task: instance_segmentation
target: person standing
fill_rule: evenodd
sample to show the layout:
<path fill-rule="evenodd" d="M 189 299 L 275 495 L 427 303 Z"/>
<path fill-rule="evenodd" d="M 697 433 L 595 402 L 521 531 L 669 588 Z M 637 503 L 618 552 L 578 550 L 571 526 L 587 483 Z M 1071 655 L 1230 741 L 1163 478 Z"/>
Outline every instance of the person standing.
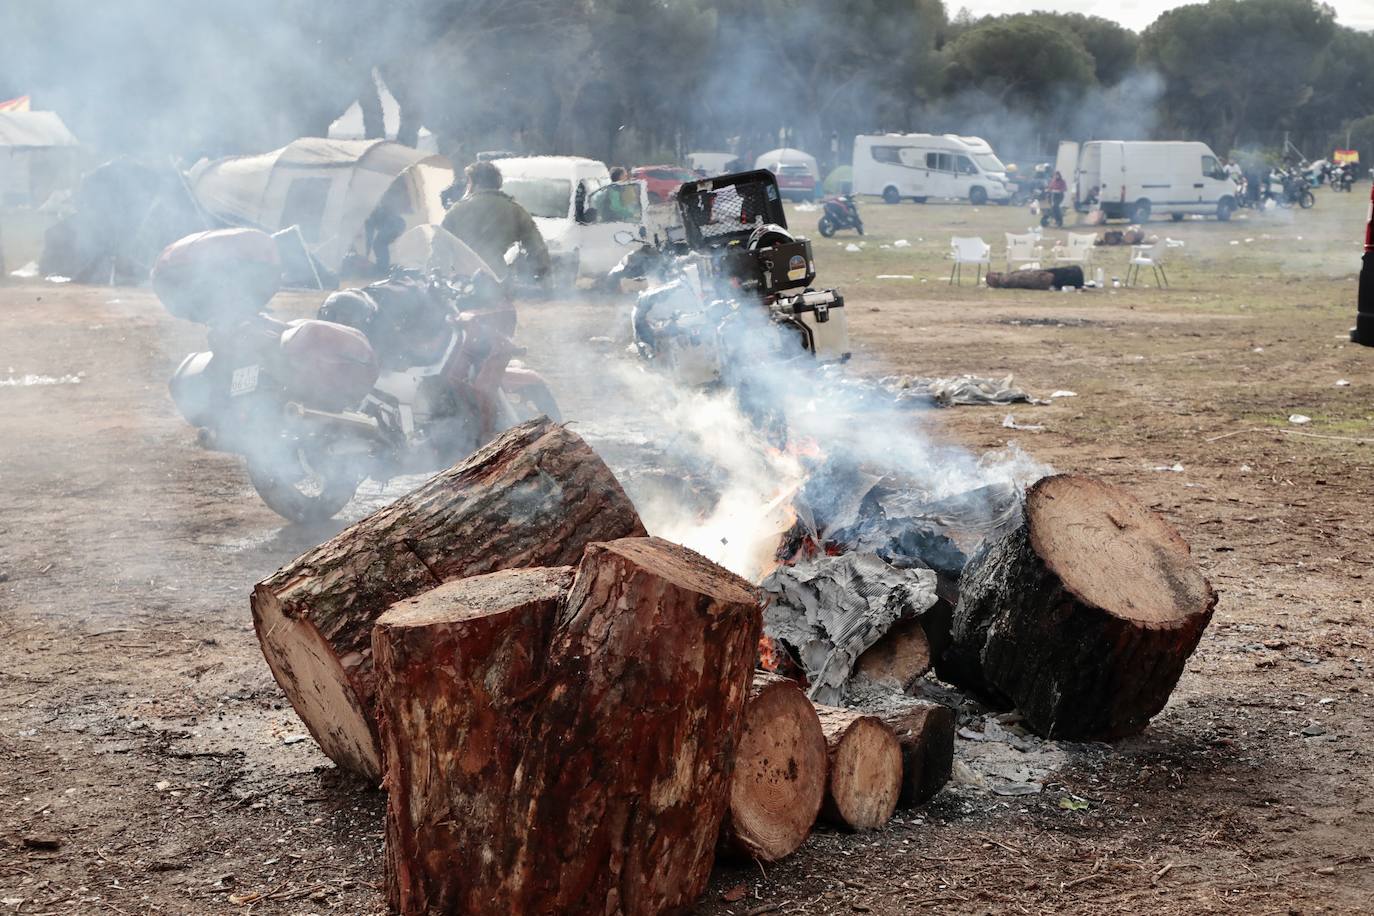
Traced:
<path fill-rule="evenodd" d="M 1055 171 L 1047 189 L 1050 196 L 1051 210 L 1049 217 L 1053 219 L 1057 228 L 1063 228 L 1063 203 L 1067 190 L 1067 184 L 1059 171 Z"/>
<path fill-rule="evenodd" d="M 507 272 L 505 253 L 517 242 L 523 246 L 532 266 L 535 278 L 541 278 L 548 272 L 551 262 L 547 246 L 531 216 L 516 200 L 501 191 L 503 177 L 494 162 L 483 161 L 469 165 L 465 171 L 467 186 L 464 196 L 450 207 L 441 223 L 442 227 L 468 246 L 485 262 L 497 276 L 504 278 Z"/>

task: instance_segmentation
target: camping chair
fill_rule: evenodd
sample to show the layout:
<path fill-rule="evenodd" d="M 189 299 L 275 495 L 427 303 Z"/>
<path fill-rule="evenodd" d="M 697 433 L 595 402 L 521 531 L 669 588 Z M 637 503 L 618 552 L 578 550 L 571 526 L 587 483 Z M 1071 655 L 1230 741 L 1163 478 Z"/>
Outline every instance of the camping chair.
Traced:
<path fill-rule="evenodd" d="M 991 247 L 979 237 L 952 237 L 950 256 L 953 262 L 949 283 L 954 284 L 958 278 L 961 286 L 961 266 L 967 264 L 975 265 L 977 274 L 975 285 L 981 280 L 983 270 L 990 265 Z"/>
<path fill-rule="evenodd" d="M 1052 254 L 1056 263 L 1076 263 L 1081 265 L 1086 272 L 1089 267 L 1095 248 L 1096 234 L 1081 234 L 1069 233 L 1065 242 L 1056 244 L 1053 249 Z"/>
<path fill-rule="evenodd" d="M 1162 260 L 1154 246 L 1146 245 L 1132 246 L 1131 256 L 1128 263 L 1127 280 L 1127 286 L 1138 286 L 1140 270 L 1145 266 L 1150 266 L 1154 274 L 1156 285 L 1162 288 L 1168 287 L 1169 284 Z"/>
<path fill-rule="evenodd" d="M 1020 234 L 1006 233 L 1006 264 L 1008 273 L 1016 269 L 1018 264 L 1021 268 L 1038 269 L 1044 253 L 1039 241 L 1033 233 Z"/>

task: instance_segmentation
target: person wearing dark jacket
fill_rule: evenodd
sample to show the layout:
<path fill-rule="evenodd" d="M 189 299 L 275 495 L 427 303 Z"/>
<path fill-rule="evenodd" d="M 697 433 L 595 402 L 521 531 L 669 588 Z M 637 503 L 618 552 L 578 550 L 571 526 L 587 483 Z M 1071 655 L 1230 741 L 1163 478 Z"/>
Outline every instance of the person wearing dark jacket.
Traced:
<path fill-rule="evenodd" d="M 550 268 L 550 256 L 545 242 L 531 216 L 517 201 L 501 191 L 502 175 L 493 162 L 477 162 L 466 168 L 467 188 L 466 194 L 447 211 L 441 226 L 467 245 L 500 277 L 506 276 L 505 252 L 515 243 L 521 244 L 531 260 L 536 277 L 542 277 Z"/>
<path fill-rule="evenodd" d="M 1048 185 L 1047 190 L 1050 197 L 1051 211 L 1047 216 L 1047 220 L 1052 218 L 1058 228 L 1063 228 L 1063 204 L 1067 189 L 1067 184 L 1060 171 L 1055 171 L 1051 180 Z"/>

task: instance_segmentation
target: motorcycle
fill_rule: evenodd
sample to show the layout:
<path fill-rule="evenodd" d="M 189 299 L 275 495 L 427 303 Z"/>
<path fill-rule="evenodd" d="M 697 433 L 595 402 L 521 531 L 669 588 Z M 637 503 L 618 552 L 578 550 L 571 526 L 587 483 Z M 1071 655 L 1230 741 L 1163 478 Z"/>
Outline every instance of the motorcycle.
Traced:
<path fill-rule="evenodd" d="M 1303 209 L 1310 209 L 1315 203 L 1315 197 L 1310 189 L 1310 184 L 1304 176 L 1295 172 L 1288 171 L 1281 174 L 1281 190 L 1277 198 L 1277 202 L 1281 207 L 1290 208 L 1296 205 Z"/>
<path fill-rule="evenodd" d="M 1354 167 L 1344 167 L 1337 170 L 1333 175 L 1330 181 L 1330 185 L 1333 191 L 1349 193 L 1353 191 L 1356 176 Z"/>
<path fill-rule="evenodd" d="M 266 313 L 266 305 L 276 291 L 281 270 L 273 240 L 257 230 L 234 229 L 199 233 L 176 242 L 163 251 L 151 275 L 155 292 L 172 315 L 207 325 L 209 349 L 186 356 L 168 384 L 172 399 L 206 448 L 243 455 L 254 488 L 270 508 L 293 523 L 319 522 L 335 515 L 351 500 L 365 478 L 384 483 L 399 474 L 429 472 L 450 465 L 522 419 L 545 413 L 557 419 L 557 406 L 544 380 L 512 360 L 523 352 L 508 339 L 514 322 L 503 287 L 488 273 L 457 281 L 403 270 L 372 286 L 332 294 L 312 319 L 282 321 Z"/>
<path fill-rule="evenodd" d="M 860 236 L 864 235 L 864 227 L 852 194 L 827 196 L 822 200 L 823 212 L 818 224 L 818 230 L 823 237 L 830 238 L 839 230 L 854 228 Z"/>

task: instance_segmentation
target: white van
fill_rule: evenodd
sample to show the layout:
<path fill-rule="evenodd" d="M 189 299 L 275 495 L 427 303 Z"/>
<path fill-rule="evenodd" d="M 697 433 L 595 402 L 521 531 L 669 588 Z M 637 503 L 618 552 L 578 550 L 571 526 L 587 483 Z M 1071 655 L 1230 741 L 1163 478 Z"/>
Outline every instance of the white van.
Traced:
<path fill-rule="evenodd" d="M 1069 197 L 1077 210 L 1085 211 L 1099 205 L 1106 218 L 1122 218 L 1142 224 L 1153 214 L 1169 213 L 1175 221 L 1187 214 L 1215 215 L 1221 221 L 1229 220 L 1237 205 L 1235 184 L 1223 171 L 1220 161 L 1207 144 L 1194 141 L 1092 141 L 1081 143 L 1061 142 L 1056 166 L 1067 181 Z"/>
<path fill-rule="evenodd" d="M 628 181 L 612 184 L 607 166 L 600 161 L 564 156 L 499 158 L 494 163 L 503 175 L 502 189 L 530 212 L 554 260 L 554 285 L 569 285 L 579 277 L 601 279 L 625 256 L 626 247 L 614 239 L 618 232 L 628 231 L 638 238 L 646 236 L 644 201 L 648 198 L 643 182 Z"/>
<path fill-rule="evenodd" d="M 1008 203 L 1015 190 L 1006 173 L 1006 169 L 987 142 L 977 137 L 962 137 L 952 134 L 886 134 L 856 136 L 853 157 L 853 191 L 858 194 L 879 195 L 888 203 L 896 203 L 906 197 L 921 203 L 931 197 L 967 200 L 976 206 L 991 201 Z"/>

